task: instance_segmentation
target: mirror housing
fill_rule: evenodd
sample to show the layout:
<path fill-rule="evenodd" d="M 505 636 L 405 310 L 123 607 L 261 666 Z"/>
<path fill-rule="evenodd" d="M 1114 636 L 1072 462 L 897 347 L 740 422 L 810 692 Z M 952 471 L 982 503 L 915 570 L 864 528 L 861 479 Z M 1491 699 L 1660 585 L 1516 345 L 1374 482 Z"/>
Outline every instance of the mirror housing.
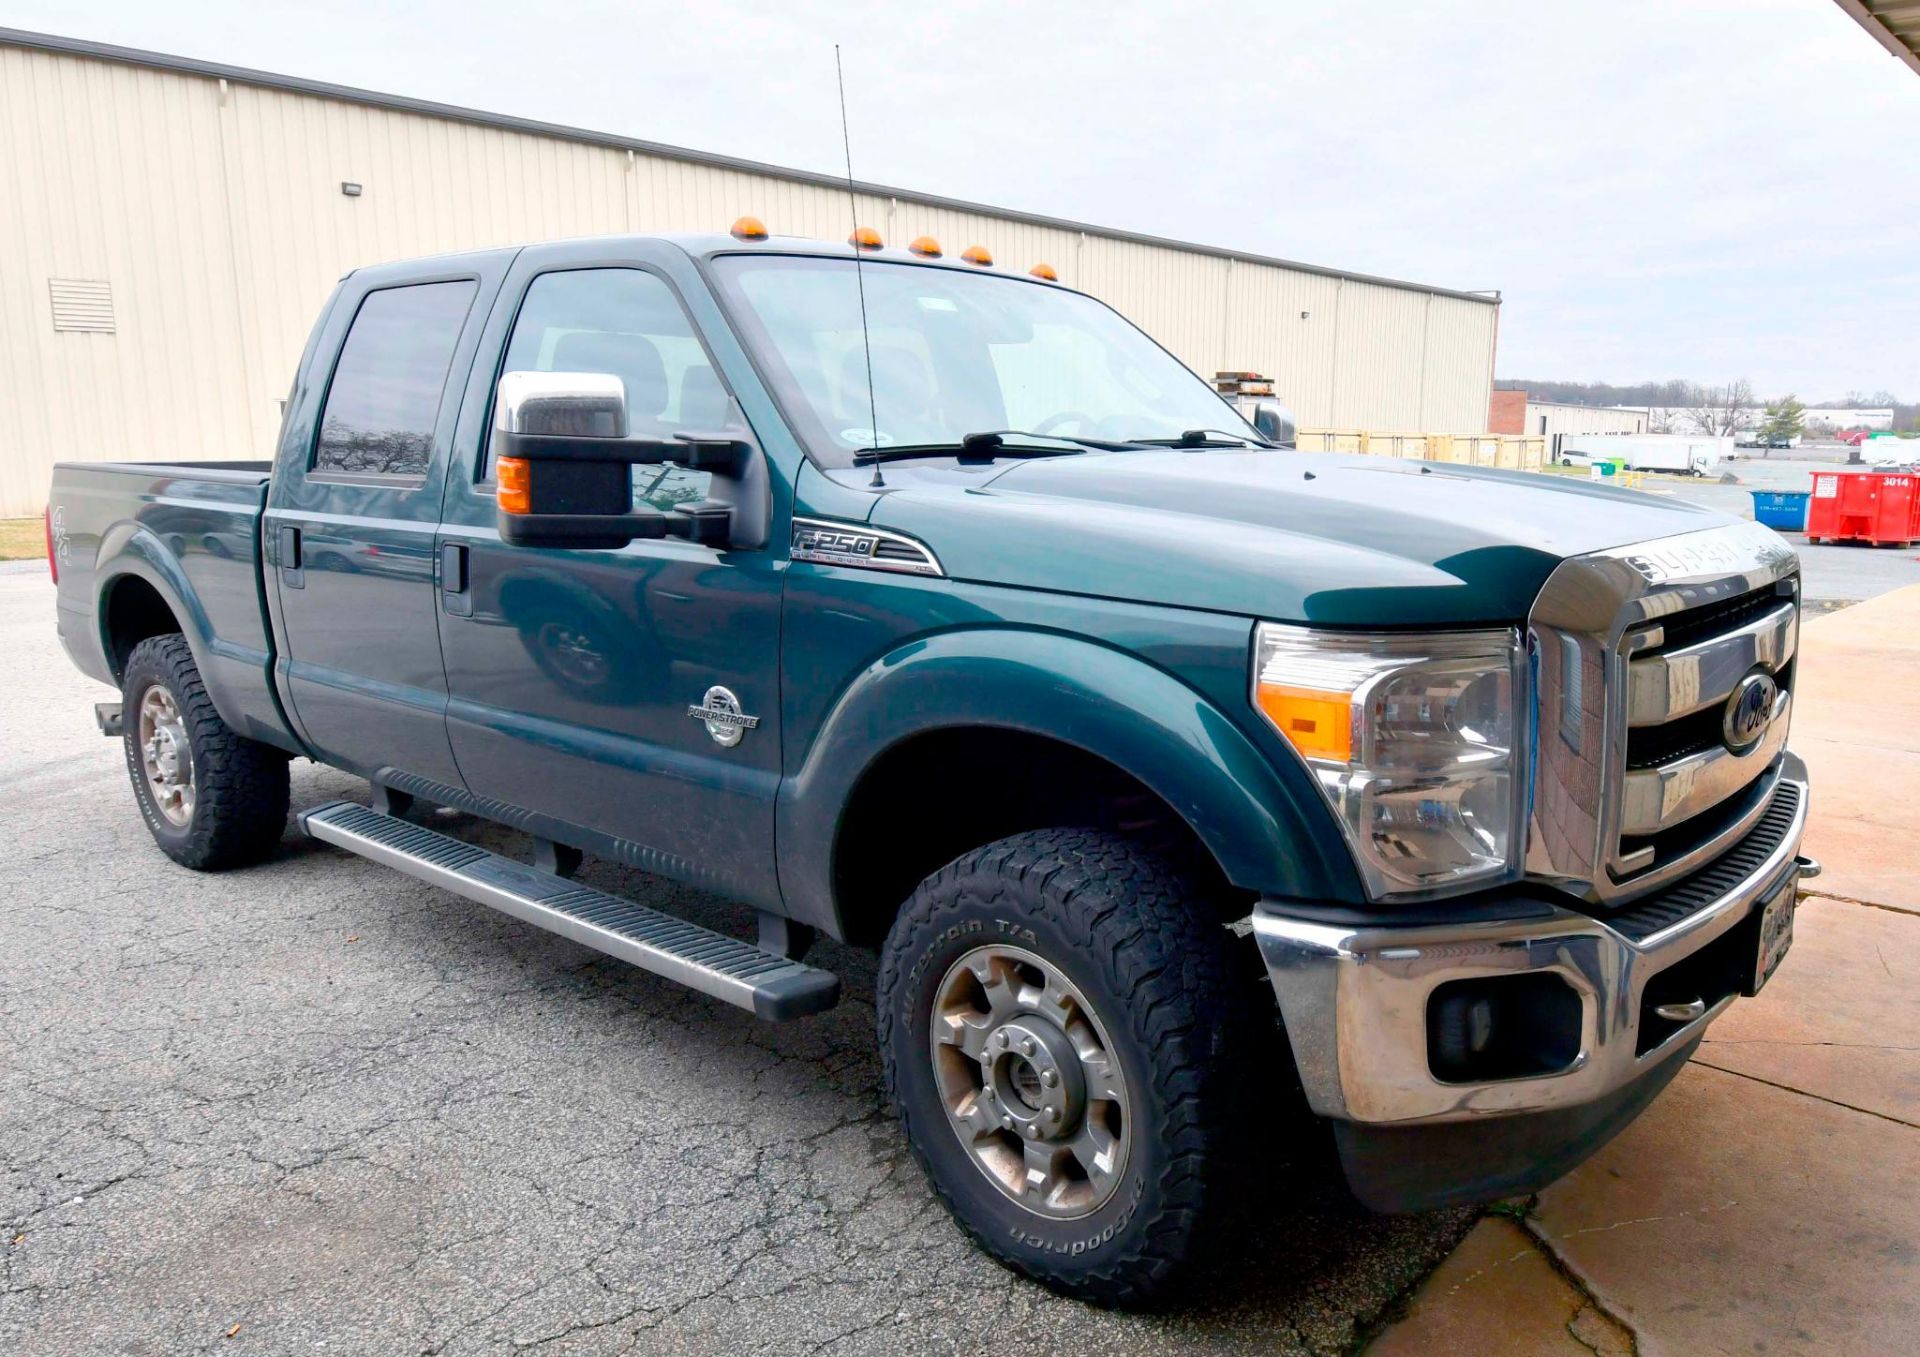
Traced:
<path fill-rule="evenodd" d="M 678 536 L 702 543 L 725 544 L 731 536 L 732 507 L 712 501 L 681 506 L 669 513 L 633 506 L 632 466 L 670 464 L 736 477 L 750 461 L 754 447 L 746 437 L 727 431 L 678 433 L 669 438 L 628 437 L 624 382 L 612 374 L 516 371 L 502 375 L 498 387 L 492 442 L 501 538 L 511 544 L 584 549 L 618 547 L 634 540 Z"/>
<path fill-rule="evenodd" d="M 1276 401 L 1261 400 L 1254 405 L 1252 422 L 1257 432 L 1268 441 L 1286 448 L 1294 448 L 1297 443 L 1297 428 L 1295 419 L 1288 407 Z"/>

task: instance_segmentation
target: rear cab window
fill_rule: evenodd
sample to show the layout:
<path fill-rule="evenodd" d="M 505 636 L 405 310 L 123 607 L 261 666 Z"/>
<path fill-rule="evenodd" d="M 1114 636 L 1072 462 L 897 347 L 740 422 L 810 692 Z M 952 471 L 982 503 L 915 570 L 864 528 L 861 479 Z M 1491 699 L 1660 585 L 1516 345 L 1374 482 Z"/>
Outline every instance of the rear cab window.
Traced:
<path fill-rule="evenodd" d="M 316 475 L 422 481 L 428 470 L 437 420 L 454 353 L 479 284 L 471 279 L 382 288 L 368 293 L 358 309 L 334 368 L 309 468 Z"/>

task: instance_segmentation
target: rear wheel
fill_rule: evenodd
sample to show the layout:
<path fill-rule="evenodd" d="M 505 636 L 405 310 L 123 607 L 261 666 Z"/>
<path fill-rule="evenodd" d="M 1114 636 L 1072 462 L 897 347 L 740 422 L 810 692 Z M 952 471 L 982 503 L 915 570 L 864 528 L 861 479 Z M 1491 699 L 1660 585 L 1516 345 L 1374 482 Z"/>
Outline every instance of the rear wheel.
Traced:
<path fill-rule="evenodd" d="M 896 921 L 883 952 L 876 1009 L 889 1098 L 935 1191 L 978 1244 L 1010 1267 L 1071 1295 L 1107 1304 L 1143 1301 L 1164 1287 L 1191 1256 L 1217 1205 L 1209 1184 L 1241 1129 L 1232 1080 L 1249 1080 L 1249 1007 L 1234 991 L 1226 962 L 1227 932 L 1202 909 L 1189 885 L 1167 861 L 1117 835 L 1087 830 L 1052 830 L 1016 835 L 965 855 L 921 884 Z"/>
<path fill-rule="evenodd" d="M 235 734 L 214 709 L 184 636 L 176 633 L 149 638 L 135 647 L 124 670 L 122 717 L 126 760 L 138 804 L 155 842 L 174 860 L 195 870 L 219 870 L 260 860 L 279 843 L 289 806 L 288 758 L 282 751 Z"/>

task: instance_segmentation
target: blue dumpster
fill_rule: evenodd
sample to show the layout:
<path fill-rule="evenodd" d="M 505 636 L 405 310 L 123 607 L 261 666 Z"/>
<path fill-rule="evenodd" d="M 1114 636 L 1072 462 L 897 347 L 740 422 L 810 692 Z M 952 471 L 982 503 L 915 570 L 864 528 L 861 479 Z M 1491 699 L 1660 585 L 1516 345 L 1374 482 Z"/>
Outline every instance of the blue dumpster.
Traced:
<path fill-rule="evenodd" d="M 1762 525 L 1781 531 L 1804 532 L 1806 525 L 1810 492 L 1759 491 L 1751 491 L 1754 502 L 1756 520 Z"/>

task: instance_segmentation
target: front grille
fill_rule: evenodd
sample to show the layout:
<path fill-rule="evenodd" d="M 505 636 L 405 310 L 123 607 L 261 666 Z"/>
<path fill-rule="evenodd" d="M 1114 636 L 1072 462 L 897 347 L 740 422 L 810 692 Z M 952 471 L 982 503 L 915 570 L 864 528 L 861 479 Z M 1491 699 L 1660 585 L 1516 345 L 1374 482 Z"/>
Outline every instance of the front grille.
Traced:
<path fill-rule="evenodd" d="M 1776 584 L 1729 599 L 1680 612 L 1659 621 L 1663 631 L 1661 644 L 1639 653 L 1658 654 L 1679 650 L 1745 626 L 1779 607 L 1784 597 Z"/>
<path fill-rule="evenodd" d="M 1633 941 L 1638 943 L 1702 910 L 1754 874 L 1784 842 L 1798 814 L 1802 793 L 1798 783 L 1781 781 L 1757 824 L 1717 859 L 1673 885 L 1633 903 L 1627 908 L 1606 918 L 1609 925 Z"/>

